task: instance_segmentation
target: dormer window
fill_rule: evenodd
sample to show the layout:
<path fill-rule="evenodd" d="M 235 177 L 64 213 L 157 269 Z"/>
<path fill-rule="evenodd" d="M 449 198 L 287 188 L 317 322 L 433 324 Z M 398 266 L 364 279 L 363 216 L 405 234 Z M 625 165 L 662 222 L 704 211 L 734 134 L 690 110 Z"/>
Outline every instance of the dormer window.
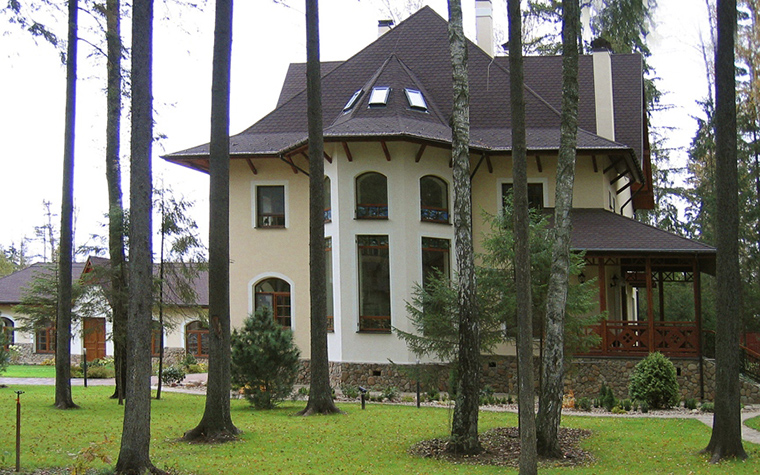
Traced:
<path fill-rule="evenodd" d="M 350 110 L 356 103 L 363 93 L 363 89 L 358 89 L 353 95 L 346 104 L 343 109 L 344 113 Z"/>
<path fill-rule="evenodd" d="M 409 104 L 411 108 L 417 110 L 425 112 L 428 110 L 423 94 L 418 90 L 407 88 L 406 87 L 405 92 Z"/>
<path fill-rule="evenodd" d="M 369 100 L 369 107 L 378 107 L 387 105 L 390 89 L 389 87 L 375 87 L 372 91 Z"/>

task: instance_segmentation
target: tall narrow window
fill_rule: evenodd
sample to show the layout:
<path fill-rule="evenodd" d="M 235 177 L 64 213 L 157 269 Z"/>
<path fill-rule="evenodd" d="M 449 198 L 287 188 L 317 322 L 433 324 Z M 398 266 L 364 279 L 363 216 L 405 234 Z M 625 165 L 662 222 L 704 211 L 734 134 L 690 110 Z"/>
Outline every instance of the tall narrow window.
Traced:
<path fill-rule="evenodd" d="M 36 353 L 55 353 L 55 327 L 51 321 L 45 321 L 35 332 L 35 349 Z"/>
<path fill-rule="evenodd" d="M 332 237 L 325 237 L 325 278 L 326 302 L 327 332 L 334 332 L 334 311 L 333 288 L 332 255 Z"/>
<path fill-rule="evenodd" d="M 187 353 L 197 357 L 208 357 L 209 353 L 209 330 L 207 325 L 199 321 L 192 321 L 186 325 L 186 349 Z"/>
<path fill-rule="evenodd" d="M 363 174 L 356 178 L 356 219 L 388 219 L 388 208 L 387 179 L 384 175 L 374 172 L 369 172 Z"/>
<path fill-rule="evenodd" d="M 420 179 L 421 221 L 440 223 L 449 223 L 449 203 L 447 185 L 442 179 L 434 176 L 425 176 Z"/>
<path fill-rule="evenodd" d="M 153 320 L 151 326 L 151 355 L 154 357 L 160 357 L 161 341 L 162 331 L 160 323 L 157 321 Z"/>
<path fill-rule="evenodd" d="M 285 227 L 285 195 L 284 186 L 265 186 L 256 186 L 256 226 L 260 228 L 280 228 Z"/>
<path fill-rule="evenodd" d="M 331 203 L 331 181 L 329 177 L 325 176 L 324 181 L 324 222 L 332 222 Z"/>
<path fill-rule="evenodd" d="M 442 239 L 422 237 L 422 271 L 423 287 L 427 287 L 430 280 L 438 275 L 440 275 L 446 278 L 450 277 L 450 262 L 449 255 L 450 241 L 446 239 Z"/>
<path fill-rule="evenodd" d="M 359 323 L 359 330 L 369 332 L 390 332 L 391 328 L 390 305 L 390 281 L 388 236 L 365 235 L 357 236 L 359 269 L 359 304 L 360 308 Z"/>
<path fill-rule="evenodd" d="M 291 303 L 290 286 L 286 281 L 276 278 L 270 278 L 260 282 L 255 285 L 255 311 L 265 306 L 271 309 L 274 320 L 284 327 L 291 327 Z"/>
<path fill-rule="evenodd" d="M 5 338 L 5 348 L 7 349 L 9 345 L 13 345 L 15 341 L 14 325 L 13 321 L 5 317 L 0 317 L 0 329 Z"/>
<path fill-rule="evenodd" d="M 543 183 L 528 183 L 528 204 L 530 208 L 539 210 L 544 208 L 545 205 L 544 200 L 544 194 Z M 502 183 L 502 202 L 513 189 L 513 183 Z"/>

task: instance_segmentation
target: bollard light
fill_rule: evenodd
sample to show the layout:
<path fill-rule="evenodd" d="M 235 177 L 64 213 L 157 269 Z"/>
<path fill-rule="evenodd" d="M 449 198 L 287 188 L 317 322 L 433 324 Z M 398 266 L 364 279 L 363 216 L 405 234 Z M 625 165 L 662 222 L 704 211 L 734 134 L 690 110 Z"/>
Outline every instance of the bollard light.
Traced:
<path fill-rule="evenodd" d="M 16 401 L 16 409 L 17 407 L 16 416 L 16 472 L 20 472 L 20 440 L 21 432 L 20 428 L 21 424 L 21 414 L 20 395 L 24 393 L 24 391 L 19 390 L 15 391 L 17 396 Z"/>

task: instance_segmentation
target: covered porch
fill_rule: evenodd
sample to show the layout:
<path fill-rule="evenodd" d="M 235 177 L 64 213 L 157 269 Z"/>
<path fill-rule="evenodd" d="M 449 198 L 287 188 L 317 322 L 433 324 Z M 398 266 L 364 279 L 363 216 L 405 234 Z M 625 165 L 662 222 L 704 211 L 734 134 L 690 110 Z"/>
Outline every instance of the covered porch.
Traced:
<path fill-rule="evenodd" d="M 599 290 L 599 311 L 607 316 L 599 324 L 587 328 L 587 332 L 599 335 L 600 344 L 577 356 L 616 357 L 646 356 L 648 353 L 658 351 L 672 358 L 697 358 L 702 356 L 702 314 L 701 273 L 714 275 L 716 249 L 608 211 L 579 209 L 573 211 L 572 249 L 585 253 L 586 268 L 580 279 L 597 278 Z M 666 306 L 666 286 L 680 286 L 680 296 L 691 300 L 678 305 Z"/>

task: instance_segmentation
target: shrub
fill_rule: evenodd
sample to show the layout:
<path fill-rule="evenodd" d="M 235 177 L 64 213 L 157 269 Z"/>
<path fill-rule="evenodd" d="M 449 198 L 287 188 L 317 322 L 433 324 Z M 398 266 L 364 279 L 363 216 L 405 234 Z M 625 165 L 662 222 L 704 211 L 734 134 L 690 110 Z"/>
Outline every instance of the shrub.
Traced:
<path fill-rule="evenodd" d="M 163 383 L 168 385 L 181 382 L 185 377 L 185 372 L 183 368 L 179 366 L 171 366 L 163 369 L 161 377 Z"/>
<path fill-rule="evenodd" d="M 257 409 L 270 409 L 292 393 L 299 367 L 300 352 L 293 342 L 292 331 L 281 326 L 275 321 L 268 307 L 263 307 L 245 320 L 242 328 L 233 332 L 231 340 L 231 374 L 233 382 L 241 386 L 248 401 Z"/>
<path fill-rule="evenodd" d="M 428 400 L 434 401 L 439 399 L 440 397 L 440 393 L 437 388 L 431 386 L 427 389 L 426 393 Z"/>
<path fill-rule="evenodd" d="M 603 407 L 607 412 L 611 411 L 617 405 L 617 401 L 611 388 L 602 383 L 600 390 L 599 396 L 599 407 Z"/>
<path fill-rule="evenodd" d="M 701 404 L 700 409 L 703 412 L 707 412 L 711 413 L 714 412 L 714 403 L 708 402 L 706 402 Z"/>
<path fill-rule="evenodd" d="M 195 363 L 197 364 L 191 364 L 187 366 L 186 367 L 186 372 L 189 374 L 205 373 L 208 372 L 208 365 L 206 364 L 199 364 Z"/>
<path fill-rule="evenodd" d="M 359 388 L 353 385 L 342 385 L 341 390 L 344 396 L 348 399 L 356 399 L 359 395 Z"/>
<path fill-rule="evenodd" d="M 697 403 L 696 399 L 692 398 L 688 398 L 684 400 L 684 408 L 691 410 L 695 410 L 697 407 Z"/>
<path fill-rule="evenodd" d="M 643 401 L 641 403 L 640 401 L 640 406 L 639 406 L 642 413 L 648 413 L 649 411 L 649 405 L 647 402 Z"/>
<path fill-rule="evenodd" d="M 622 407 L 626 412 L 631 411 L 633 405 L 631 400 L 629 399 L 625 399 L 621 401 L 620 404 Z"/>
<path fill-rule="evenodd" d="M 195 356 L 193 354 L 189 353 L 185 353 L 184 357 L 177 363 L 181 366 L 185 367 L 186 369 L 193 365 L 197 365 L 197 360 Z"/>
<path fill-rule="evenodd" d="M 42 366 L 55 366 L 55 358 L 54 357 L 47 359 L 43 360 L 40 364 Z"/>
<path fill-rule="evenodd" d="M 591 411 L 591 405 L 592 407 L 591 400 L 587 397 L 582 397 L 578 399 L 577 404 L 577 408 L 583 411 Z"/>
<path fill-rule="evenodd" d="M 611 411 L 614 414 L 624 414 L 628 412 L 622 407 L 618 405 L 614 406 Z"/>
<path fill-rule="evenodd" d="M 397 399 L 399 395 L 399 393 L 398 388 L 397 388 L 393 386 L 389 386 L 382 391 L 382 398 L 388 399 L 388 401 L 393 401 Z"/>
<path fill-rule="evenodd" d="M 669 408 L 679 403 L 679 388 L 676 376 L 676 371 L 671 361 L 658 352 L 654 352 L 648 356 L 636 365 L 630 379 L 629 392 L 631 397 L 647 403 L 652 408 Z"/>
<path fill-rule="evenodd" d="M 8 365 L 11 361 L 12 357 L 11 348 L 15 348 L 10 344 L 8 349 L 5 346 L 7 339 L 4 331 L 0 331 L 0 373 L 6 370 Z M 1 326 L 0 330 L 2 330 Z"/>

